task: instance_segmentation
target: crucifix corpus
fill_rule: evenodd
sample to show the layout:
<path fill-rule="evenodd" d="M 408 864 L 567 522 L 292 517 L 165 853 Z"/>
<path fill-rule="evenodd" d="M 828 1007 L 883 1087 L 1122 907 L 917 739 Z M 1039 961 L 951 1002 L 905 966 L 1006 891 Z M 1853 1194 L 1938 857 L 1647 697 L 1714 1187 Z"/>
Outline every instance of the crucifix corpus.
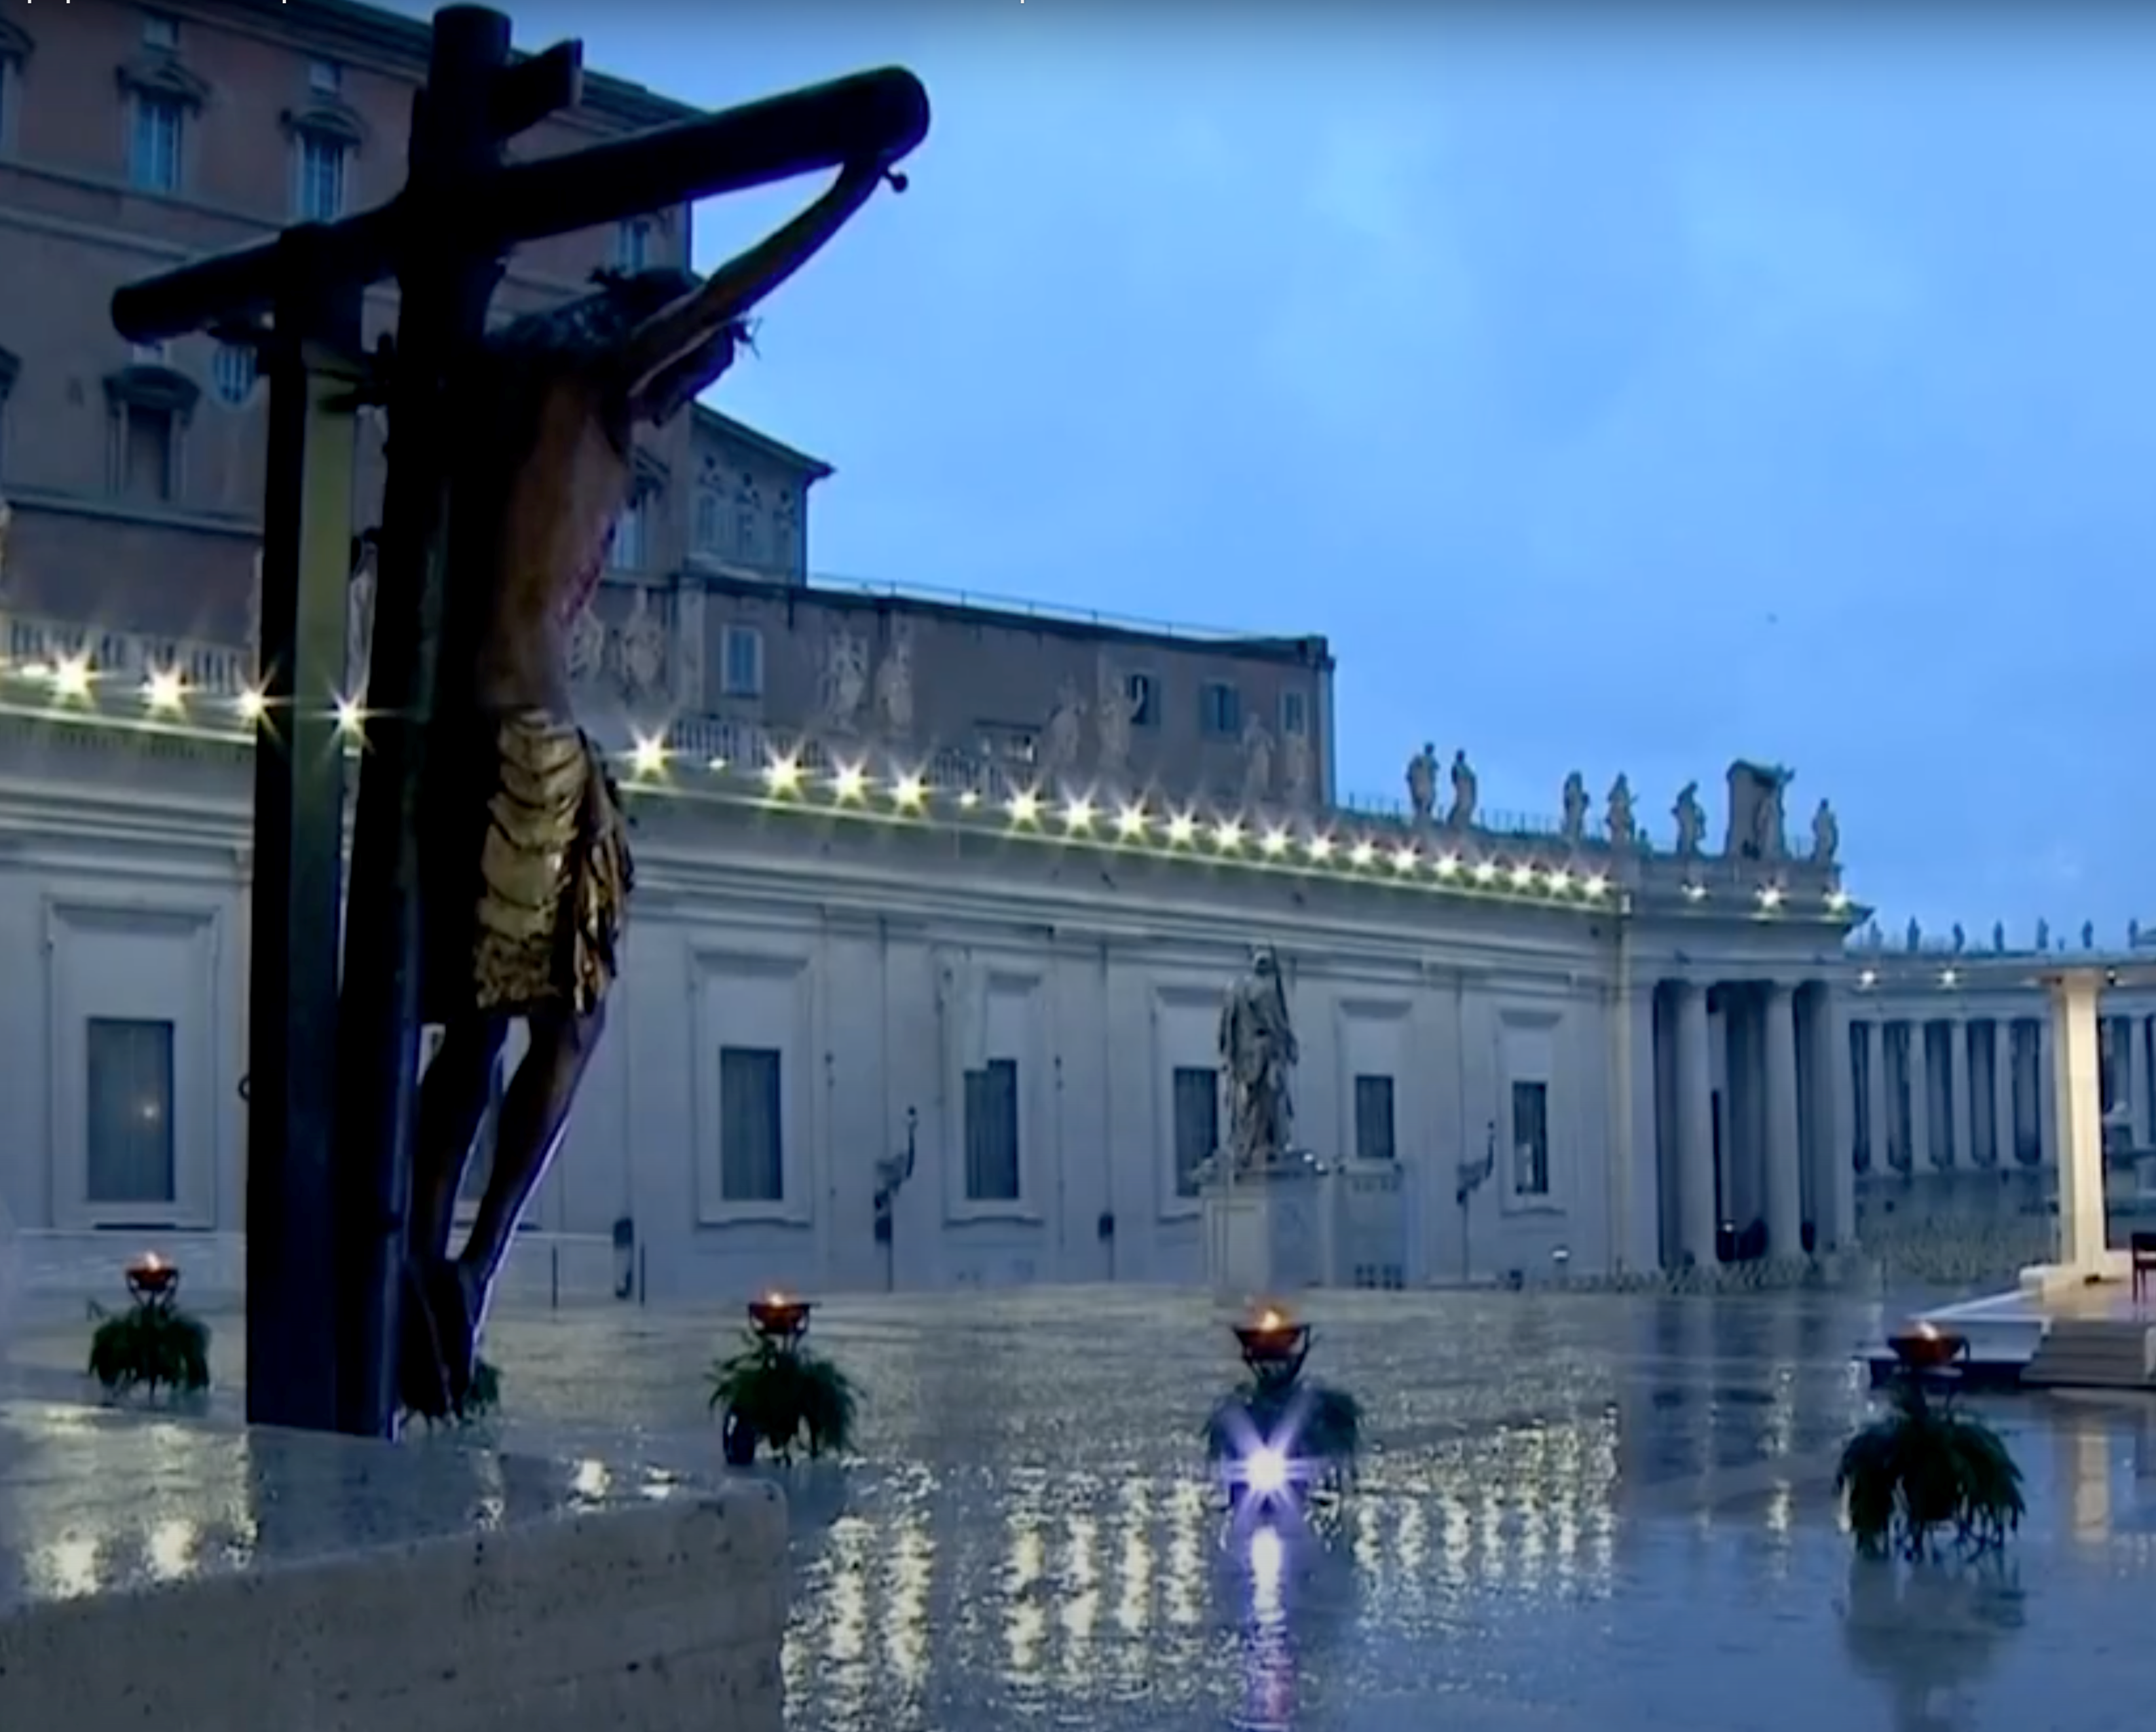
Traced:
<path fill-rule="evenodd" d="M 273 384 L 262 582 L 249 1061 L 248 1407 L 250 1421 L 390 1436 L 401 1411 L 434 1419 L 464 1409 L 489 1293 L 522 1210 L 547 1170 L 603 1026 L 632 876 L 622 814 L 602 760 L 571 714 L 565 640 L 599 578 L 613 521 L 629 495 L 634 427 L 665 422 L 728 370 L 753 308 L 827 243 L 927 135 L 927 95 L 904 70 L 869 73 L 574 152 L 511 166 L 503 144 L 579 96 L 582 50 L 573 42 L 512 63 L 508 18 L 480 7 L 450 6 L 435 14 L 428 80 L 414 101 L 407 186 L 389 203 L 332 225 L 307 224 L 120 290 L 114 321 L 134 342 L 208 329 L 258 345 Z M 802 213 L 700 282 L 685 272 L 602 273 L 593 293 L 487 332 L 486 307 L 514 245 L 685 202 L 829 171 L 835 179 Z M 386 403 L 390 434 L 349 897 L 342 896 L 344 590 L 351 570 L 352 414 L 368 402 Z M 454 1205 L 510 1022 L 526 1023 L 528 1049 L 504 1097 L 488 1186 L 462 1251 L 450 1255 Z M 400 290 L 396 340 L 372 358 L 361 353 L 360 295 L 391 276 Z M 443 1041 L 419 1081 L 421 1023 L 439 1025 Z"/>

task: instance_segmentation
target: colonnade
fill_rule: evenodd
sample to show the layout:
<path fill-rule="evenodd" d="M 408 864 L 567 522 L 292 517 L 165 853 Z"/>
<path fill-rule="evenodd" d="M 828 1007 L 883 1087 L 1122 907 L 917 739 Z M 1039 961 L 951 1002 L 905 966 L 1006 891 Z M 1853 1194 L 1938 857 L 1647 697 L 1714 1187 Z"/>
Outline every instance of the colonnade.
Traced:
<path fill-rule="evenodd" d="M 1854 1169 L 1851 1158 L 1849 1036 L 1844 999 L 1828 982 L 1664 980 L 1654 986 L 1655 1116 L 1660 1187 L 1661 1261 L 1666 1267 L 1714 1263 L 1728 1241 L 1751 1242 L 1746 1254 L 1779 1258 L 1839 1247 L 1854 1237 Z"/>
<path fill-rule="evenodd" d="M 1852 1155 L 1856 1172 L 1904 1174 L 2056 1166 L 2059 1160 L 2056 1038 L 2049 1010 L 2030 1015 L 2017 1007 L 1977 1007 L 1938 1015 L 1856 1016 L 1850 1024 L 1851 1087 L 1856 1103 Z M 2152 1097 L 2152 1042 L 2156 1020 L 2138 1011 L 2097 1019 L 2100 1108 L 2108 1145 L 2143 1149 L 2156 1143 L 2156 1097 Z"/>

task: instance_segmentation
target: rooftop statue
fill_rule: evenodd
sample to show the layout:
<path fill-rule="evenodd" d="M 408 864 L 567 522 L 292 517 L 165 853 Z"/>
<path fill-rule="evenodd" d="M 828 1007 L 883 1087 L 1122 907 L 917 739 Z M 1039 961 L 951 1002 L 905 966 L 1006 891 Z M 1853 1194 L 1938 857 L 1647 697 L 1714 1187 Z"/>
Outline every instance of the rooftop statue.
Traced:
<path fill-rule="evenodd" d="M 2035 942 L 2036 950 L 2041 953 L 2048 951 L 2051 947 L 2051 933 L 2047 919 L 2040 917 L 2036 923 Z"/>
<path fill-rule="evenodd" d="M 1912 953 L 1919 951 L 1922 943 L 1922 932 L 1918 921 L 1912 916 L 1907 927 L 1906 949 Z"/>
<path fill-rule="evenodd" d="M 1951 943 L 1953 951 L 1956 953 L 1961 953 L 1965 948 L 1966 938 L 1964 929 L 1961 923 L 1956 922 L 1951 928 Z"/>
<path fill-rule="evenodd" d="M 2084 950 L 2092 950 L 2095 947 L 2095 928 L 2092 922 L 2085 922 L 2081 931 L 2082 943 Z"/>
<path fill-rule="evenodd" d="M 1993 948 L 1995 952 L 2004 953 L 2007 947 L 2005 931 L 2003 922 L 1995 922 L 1993 932 Z"/>
<path fill-rule="evenodd" d="M 1671 812 L 1676 824 L 1676 853 L 1681 858 L 1696 857 L 1702 851 L 1707 827 L 1706 814 L 1698 797 L 1698 784 L 1689 781 L 1680 792 Z"/>
<path fill-rule="evenodd" d="M 1229 990 L 1220 1015 L 1218 1039 L 1219 1056 L 1227 1082 L 1229 1113 L 1228 1157 L 1234 1174 L 1250 1174 L 1278 1165 L 1287 1158 L 1292 1132 L 1291 1074 L 1299 1056 L 1277 953 L 1268 947 L 1255 953 L 1249 974 Z"/>
<path fill-rule="evenodd" d="M 1811 857 L 1814 865 L 1830 868 L 1836 863 L 1840 837 L 1838 820 L 1828 799 L 1822 798 L 1816 807 L 1812 823 L 1813 842 Z"/>
<path fill-rule="evenodd" d="M 1453 829 L 1470 829 L 1475 822 L 1478 795 L 1478 780 L 1470 764 L 1465 749 L 1456 751 L 1451 767 L 1452 801 L 1446 820 L 1447 825 Z"/>
<path fill-rule="evenodd" d="M 521 1217 L 563 1138 L 572 1103 L 603 1030 L 608 995 L 619 971 L 633 873 L 624 815 L 598 748 L 576 725 L 569 691 L 569 634 L 599 582 L 612 526 L 630 493 L 634 429 L 665 423 L 729 370 L 755 305 L 822 247 L 886 177 L 880 167 L 850 169 L 801 214 L 702 281 L 674 270 L 601 274 L 593 292 L 555 310 L 519 318 L 487 337 L 475 383 L 484 430 L 458 458 L 454 562 L 472 613 L 468 703 L 434 720 L 438 813 L 423 845 L 423 1019 L 444 1032 L 422 1086 L 415 1151 L 401 1384 L 405 1405 L 423 1416 L 464 1408 L 489 1293 Z M 475 1136 L 489 1110 L 508 1025 L 525 1022 L 528 1048 L 501 1100 L 488 1182 L 461 1253 L 449 1253 L 457 1200 Z"/>
<path fill-rule="evenodd" d="M 1563 836 L 1569 843 L 1577 845 L 1584 840 L 1586 818 L 1589 803 L 1582 773 L 1576 770 L 1568 775 L 1563 788 Z"/>
<path fill-rule="evenodd" d="M 1607 803 L 1606 826 L 1611 847 L 1622 850 L 1632 847 L 1638 839 L 1633 796 L 1627 776 L 1620 772 L 1609 789 Z"/>
<path fill-rule="evenodd" d="M 1411 758 L 1407 767 L 1406 778 L 1412 819 L 1419 826 L 1431 822 L 1435 809 L 1439 763 L 1432 743 L 1425 743 L 1419 752 Z"/>

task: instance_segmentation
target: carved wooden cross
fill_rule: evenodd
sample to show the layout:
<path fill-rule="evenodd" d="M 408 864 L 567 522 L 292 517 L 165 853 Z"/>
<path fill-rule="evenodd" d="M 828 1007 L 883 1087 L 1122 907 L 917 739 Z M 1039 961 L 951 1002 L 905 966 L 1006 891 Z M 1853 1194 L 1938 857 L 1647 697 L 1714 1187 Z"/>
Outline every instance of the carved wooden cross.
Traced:
<path fill-rule="evenodd" d="M 441 650 L 454 601 L 444 581 L 457 376 L 485 335 L 485 311 L 509 250 L 519 243 L 832 168 L 848 172 L 814 209 L 650 321 L 636 337 L 642 393 L 655 399 L 694 388 L 688 359 L 716 318 L 737 318 L 834 231 L 927 134 L 927 98 L 910 73 L 875 71 L 530 164 L 506 165 L 503 143 L 578 98 L 582 48 L 571 42 L 512 65 L 508 18 L 479 6 L 450 6 L 435 14 L 428 79 L 414 102 L 406 187 L 386 204 L 331 225 L 311 224 L 121 290 L 112 304 L 116 326 L 132 342 L 236 326 L 268 352 L 272 389 L 259 652 L 266 686 L 257 737 L 249 1070 L 248 1411 L 250 1421 L 387 1436 L 393 1423 L 396 1317 L 418 1061 L 418 836 L 426 820 L 428 728 L 457 671 Z M 344 748 L 335 704 L 345 662 L 353 411 L 367 383 L 358 320 L 362 291 L 390 276 L 400 287 L 399 322 L 386 371 L 391 434 L 350 899 L 340 898 Z M 341 997 L 337 948 L 341 901 L 346 912 Z"/>

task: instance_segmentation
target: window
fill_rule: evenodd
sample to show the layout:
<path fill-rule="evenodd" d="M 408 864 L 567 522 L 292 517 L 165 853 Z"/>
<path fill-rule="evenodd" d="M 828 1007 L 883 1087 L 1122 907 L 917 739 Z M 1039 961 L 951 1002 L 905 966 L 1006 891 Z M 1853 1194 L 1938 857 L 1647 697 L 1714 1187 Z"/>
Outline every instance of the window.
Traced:
<path fill-rule="evenodd" d="M 1017 1061 L 1010 1059 L 990 1059 L 983 1069 L 967 1072 L 964 1078 L 965 1195 L 972 1202 L 1016 1202 L 1020 1198 L 1019 1127 Z"/>
<path fill-rule="evenodd" d="M 617 224 L 613 263 L 618 269 L 629 273 L 640 272 L 651 268 L 654 253 L 654 226 L 648 218 L 629 218 Z"/>
<path fill-rule="evenodd" d="M 1173 1149 L 1175 1165 L 1175 1194 L 1179 1197 L 1193 1197 L 1199 1193 L 1199 1169 L 1217 1153 L 1219 1137 L 1219 1091 L 1217 1071 L 1210 1067 L 1178 1067 L 1173 1074 Z"/>
<path fill-rule="evenodd" d="M 1353 1100 L 1355 1151 L 1358 1160 L 1391 1162 L 1396 1159 L 1394 1078 L 1389 1076 L 1362 1075 L 1354 1077 Z"/>
<path fill-rule="evenodd" d="M 1154 676 L 1144 673 L 1134 673 L 1128 676 L 1127 686 L 1132 727 L 1150 727 L 1158 724 L 1157 691 Z"/>
<path fill-rule="evenodd" d="M 153 50 L 176 53 L 179 45 L 179 28 L 177 20 L 168 15 L 153 13 L 145 16 L 142 39 L 145 46 Z"/>
<path fill-rule="evenodd" d="M 168 409 L 131 404 L 122 410 L 120 492 L 131 500 L 155 503 L 168 503 L 174 496 L 175 440 L 173 414 Z"/>
<path fill-rule="evenodd" d="M 318 131 L 300 131 L 297 138 L 297 213 L 302 220 L 334 222 L 345 214 L 346 176 L 348 147 L 345 141 Z"/>
<path fill-rule="evenodd" d="M 87 1198 L 91 1205 L 168 1204 L 177 1200 L 174 1133 L 174 1025 L 168 1021 L 90 1018 L 86 1029 Z"/>
<path fill-rule="evenodd" d="M 759 491 L 750 478 L 742 476 L 736 498 L 735 557 L 745 564 L 761 564 L 765 558 L 764 523 Z"/>
<path fill-rule="evenodd" d="M 336 62 L 325 59 L 314 59 L 308 64 L 308 85 L 311 91 L 319 95 L 331 97 L 338 95 L 341 89 L 341 68 Z"/>
<path fill-rule="evenodd" d="M 131 177 L 135 187 L 154 193 L 177 192 L 180 178 L 180 153 L 184 112 L 182 103 L 173 97 L 140 92 L 134 98 L 131 155 Z"/>
<path fill-rule="evenodd" d="M 1547 1196 L 1550 1191 L 1548 1108 L 1548 1085 L 1543 1082 L 1515 1082 L 1512 1086 L 1512 1136 L 1513 1149 L 1513 1190 L 1522 1196 Z"/>
<path fill-rule="evenodd" d="M 257 379 L 257 357 L 254 348 L 248 344 L 221 343 L 215 352 L 212 367 L 213 388 L 219 400 L 234 408 L 244 404 L 252 393 Z"/>
<path fill-rule="evenodd" d="M 720 547 L 720 527 L 723 502 L 717 489 L 709 485 L 699 486 L 696 498 L 693 532 L 694 544 L 698 552 L 716 553 Z"/>
<path fill-rule="evenodd" d="M 779 1203 L 784 1199 L 781 1102 L 781 1052 L 773 1049 L 725 1047 L 720 1052 L 721 1195 L 729 1203 Z"/>
<path fill-rule="evenodd" d="M 725 629 L 723 641 L 722 690 L 726 696 L 755 696 L 762 695 L 763 682 L 763 643 L 760 631 L 752 627 L 729 624 Z"/>
<path fill-rule="evenodd" d="M 1240 693 L 1236 686 L 1225 682 L 1214 681 L 1206 683 L 1201 693 L 1201 725 L 1204 732 L 1212 737 L 1240 738 L 1242 727 Z"/>
<path fill-rule="evenodd" d="M 1281 694 L 1281 723 L 1282 734 L 1288 736 L 1302 736 L 1307 732 L 1307 712 L 1305 694 L 1298 691 L 1290 690 Z"/>
<path fill-rule="evenodd" d="M 649 494 L 640 490 L 633 495 L 616 519 L 609 542 L 608 563 L 614 569 L 634 572 L 644 568 L 647 556 L 646 537 Z"/>

